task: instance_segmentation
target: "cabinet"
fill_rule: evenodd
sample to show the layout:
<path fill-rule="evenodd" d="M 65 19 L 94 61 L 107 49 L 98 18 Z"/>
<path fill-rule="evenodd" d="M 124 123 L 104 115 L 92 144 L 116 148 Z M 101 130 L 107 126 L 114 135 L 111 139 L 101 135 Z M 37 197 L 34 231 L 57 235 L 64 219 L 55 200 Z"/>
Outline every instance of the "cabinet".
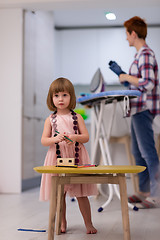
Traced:
<path fill-rule="evenodd" d="M 28 188 L 35 187 L 40 181 L 40 175 L 33 171 L 33 167 L 43 165 L 45 156 L 48 148 L 41 146 L 41 137 L 44 123 L 45 119 L 50 113 L 47 108 L 46 101 L 49 86 L 53 80 L 54 64 L 54 27 L 53 14 L 48 12 L 43 12 L 39 11 L 35 12 L 25 11 L 24 14 L 24 65 L 23 88 L 23 126 L 22 149 L 22 191 Z"/>

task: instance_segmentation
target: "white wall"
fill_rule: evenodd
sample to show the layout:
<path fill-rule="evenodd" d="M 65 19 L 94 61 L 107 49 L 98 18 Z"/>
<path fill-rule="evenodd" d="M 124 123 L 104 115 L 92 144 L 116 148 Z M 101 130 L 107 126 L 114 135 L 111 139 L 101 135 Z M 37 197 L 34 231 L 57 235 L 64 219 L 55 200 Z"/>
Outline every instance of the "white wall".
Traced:
<path fill-rule="evenodd" d="M 4 192 L 17 193 L 21 191 L 21 141 L 22 129 L 21 125 L 22 119 L 22 41 L 22 33 L 23 15 L 22 10 L 16 9 L 13 10 L 11 9 L 6 10 L 0 9 L 0 79 L 1 83 L 0 106 L 0 132 L 1 136 L 0 141 L 0 192 L 3 193 Z"/>
<path fill-rule="evenodd" d="M 57 63 L 56 70 L 56 77 L 62 75 L 69 78 L 74 84 L 80 83 L 85 84 L 90 83 L 93 76 L 99 66 L 106 82 L 111 84 L 119 82 L 117 77 L 108 67 L 108 62 L 111 60 L 115 60 L 121 66 L 124 71 L 128 72 L 131 63 L 132 63 L 135 52 L 135 48 L 130 48 L 126 39 L 125 28 L 108 28 L 104 29 L 80 29 L 66 30 L 56 31 L 57 50 L 56 59 Z M 148 33 L 147 42 L 150 46 L 155 52 L 158 61 L 160 64 L 160 47 L 159 43 L 160 33 L 160 28 L 156 27 L 157 28 L 149 28 Z"/>

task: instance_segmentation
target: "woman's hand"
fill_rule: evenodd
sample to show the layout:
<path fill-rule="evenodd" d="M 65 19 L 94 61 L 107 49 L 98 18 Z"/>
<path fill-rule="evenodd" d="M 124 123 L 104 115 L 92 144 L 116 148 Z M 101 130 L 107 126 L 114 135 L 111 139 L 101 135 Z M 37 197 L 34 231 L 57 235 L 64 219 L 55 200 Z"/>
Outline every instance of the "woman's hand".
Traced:
<path fill-rule="evenodd" d="M 119 77 L 119 81 L 122 83 L 126 81 L 127 81 L 127 74 L 120 74 Z"/>
<path fill-rule="evenodd" d="M 136 77 L 132 76 L 128 74 L 120 74 L 119 76 L 119 80 L 122 84 L 123 83 L 126 81 L 135 86 L 136 87 L 140 86 L 139 85 L 139 79 Z"/>

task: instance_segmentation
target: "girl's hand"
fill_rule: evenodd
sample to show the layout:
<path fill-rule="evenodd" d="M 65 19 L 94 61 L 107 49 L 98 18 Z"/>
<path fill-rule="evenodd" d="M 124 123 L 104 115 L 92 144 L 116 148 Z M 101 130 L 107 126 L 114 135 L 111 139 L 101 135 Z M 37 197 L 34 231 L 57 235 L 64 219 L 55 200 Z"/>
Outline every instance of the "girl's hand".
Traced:
<path fill-rule="evenodd" d="M 54 137 L 54 142 L 57 143 L 64 141 L 64 139 L 65 139 L 63 134 L 58 134 L 58 135 Z"/>
<path fill-rule="evenodd" d="M 65 138 L 63 139 L 67 142 L 66 143 L 70 145 L 71 144 L 75 143 L 77 138 L 77 135 L 76 134 L 72 134 L 70 135 L 64 134 L 64 136 L 68 137 L 70 140 L 69 140 Z M 69 141 L 72 140 L 74 142 Z"/>

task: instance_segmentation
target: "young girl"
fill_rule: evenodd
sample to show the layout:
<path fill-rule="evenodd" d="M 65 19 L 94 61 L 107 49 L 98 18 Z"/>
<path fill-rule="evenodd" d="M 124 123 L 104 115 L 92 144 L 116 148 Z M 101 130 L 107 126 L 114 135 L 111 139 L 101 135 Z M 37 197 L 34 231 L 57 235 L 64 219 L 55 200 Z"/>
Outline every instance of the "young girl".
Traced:
<path fill-rule="evenodd" d="M 76 100 L 74 88 L 72 84 L 68 79 L 64 78 L 59 78 L 52 82 L 50 86 L 47 98 L 47 103 L 48 107 L 53 113 L 46 119 L 42 136 L 41 141 L 42 145 L 50 147 L 48 151 L 46 156 L 44 165 L 47 166 L 56 165 L 56 161 L 58 157 L 71 158 L 75 158 L 76 164 L 86 164 L 91 163 L 87 152 L 83 144 L 89 140 L 89 135 L 87 130 L 83 119 L 80 114 L 76 114 L 73 110 L 76 105 Z M 66 192 L 69 193 L 70 197 L 75 197 L 77 198 L 80 210 L 83 217 L 87 232 L 87 234 L 95 234 L 97 231 L 92 224 L 90 204 L 87 196 L 97 194 L 97 189 L 95 185 L 91 184 L 72 184 L 66 185 L 64 190 L 66 196 Z M 42 177 L 40 192 L 40 200 L 45 201 L 50 199 L 51 183 L 51 174 L 43 174 Z M 61 228 L 61 232 L 64 233 L 66 232 L 67 223 L 66 218 L 66 208 L 65 197 L 64 200 L 64 208 L 62 217 Z M 65 136 L 69 137 L 73 142 L 66 139 Z M 60 132 L 58 135 L 56 131 Z"/>

